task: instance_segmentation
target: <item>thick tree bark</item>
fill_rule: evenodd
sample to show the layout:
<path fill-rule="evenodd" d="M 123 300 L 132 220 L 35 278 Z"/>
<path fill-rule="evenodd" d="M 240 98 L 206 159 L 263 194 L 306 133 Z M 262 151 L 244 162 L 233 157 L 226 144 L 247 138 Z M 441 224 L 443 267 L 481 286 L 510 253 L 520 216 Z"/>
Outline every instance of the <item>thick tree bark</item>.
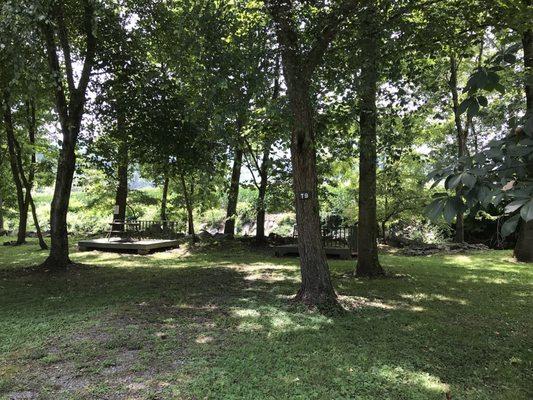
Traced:
<path fill-rule="evenodd" d="M 378 69 L 379 47 L 379 40 L 375 16 L 376 12 L 374 7 L 370 7 L 361 24 L 365 32 L 361 45 L 361 50 L 363 57 L 363 62 L 360 81 L 361 98 L 359 119 L 360 130 L 359 190 L 358 243 L 358 253 L 356 271 L 357 276 L 373 277 L 383 275 L 384 271 L 379 263 L 377 245 L 376 179 L 377 153 L 376 147 L 377 137 L 377 111 L 376 102 L 379 74 Z"/>
<path fill-rule="evenodd" d="M 291 157 L 293 173 L 293 187 L 298 228 L 298 247 L 300 256 L 301 278 L 301 286 L 294 300 L 321 308 L 339 307 L 331 280 L 321 235 L 317 186 L 316 153 L 314 133 L 314 112 L 311 100 L 310 86 L 312 74 L 321 61 L 323 56 L 335 34 L 345 15 L 354 9 L 356 2 L 350 1 L 342 2 L 339 8 L 325 18 L 314 43 L 309 52 L 303 53 L 298 39 L 299 33 L 293 18 L 293 4 L 287 0 L 268 0 L 267 6 L 274 20 L 277 37 L 280 46 L 284 74 L 291 113 Z"/>
<path fill-rule="evenodd" d="M 93 31 L 93 23 L 94 9 L 92 3 L 88 0 L 83 0 L 83 25 L 85 36 L 85 58 L 77 87 L 75 86 L 66 25 L 63 16 L 62 3 L 58 2 L 52 7 L 51 16 L 57 25 L 65 67 L 67 87 L 67 93 L 64 87 L 64 74 L 60 64 L 54 29 L 54 25 L 46 21 L 41 24 L 42 31 L 45 41 L 49 67 L 54 82 L 56 110 L 59 116 L 62 136 L 62 143 L 59 155 L 53 199 L 51 205 L 50 217 L 51 247 L 49 256 L 42 265 L 43 268 L 60 270 L 65 269 L 72 263 L 69 257 L 69 246 L 67 226 L 67 215 L 76 161 L 75 151 L 86 99 L 86 92 L 95 58 L 96 46 L 96 38 Z"/>
<path fill-rule="evenodd" d="M 290 76 L 292 72 L 291 68 L 286 68 L 290 105 L 292 113 L 291 144 L 291 158 L 293 170 L 293 187 L 296 210 L 296 217 L 298 229 L 298 247 L 300 256 L 301 274 L 301 286 L 297 294 L 296 299 L 310 305 L 336 305 L 336 294 L 333 288 L 322 240 L 320 226 L 316 161 L 316 153 L 314 136 L 313 115 L 308 82 L 303 82 L 294 76 Z"/>
<path fill-rule="evenodd" d="M 237 209 L 238 198 L 239 192 L 241 171 L 243 155 L 243 149 L 237 144 L 234 150 L 234 156 L 232 172 L 230 186 L 228 196 L 228 200 L 226 220 L 224 230 L 225 234 L 233 237 L 235 233 L 235 220 Z M 242 126 L 242 120 L 238 118 L 237 125 L 237 132 L 240 133 Z"/>
<path fill-rule="evenodd" d="M 4 91 L 3 96 L 4 109 L 3 112 L 3 118 L 6 132 L 10 164 L 12 175 L 16 190 L 18 210 L 19 214 L 18 229 L 16 244 L 19 245 L 26 243 L 26 238 L 27 220 L 29 200 L 27 194 L 24 193 L 24 187 L 19 172 L 17 161 L 15 138 L 11 109 L 10 94 L 8 91 Z"/>
<path fill-rule="evenodd" d="M 191 189 L 189 190 L 186 183 L 184 176 L 180 174 L 180 181 L 182 186 L 183 196 L 184 196 L 187 213 L 188 219 L 187 217 L 188 225 L 188 234 L 193 236 L 193 238 L 195 237 L 194 218 L 193 212 L 194 210 L 192 196 L 193 198 L 194 187 L 191 182 Z"/>
<path fill-rule="evenodd" d="M 129 163 L 128 156 L 128 146 L 126 140 L 121 140 L 118 151 L 118 155 L 117 182 L 117 186 L 115 200 L 116 209 L 114 215 L 114 220 L 118 220 L 125 221 L 128 193 L 128 167 Z M 116 229 L 123 229 L 125 225 L 118 225 Z"/>
<path fill-rule="evenodd" d="M 526 108 L 526 117 L 525 115 L 526 124 L 525 128 L 528 133 L 533 132 L 533 30 L 529 29 L 524 32 L 522 39 L 524 54 L 525 80 Z M 533 220 L 528 222 L 521 221 L 517 242 L 514 250 L 514 254 L 518 261 L 533 262 Z M 529 176 L 533 178 L 533 162 L 528 165 Z"/>
<path fill-rule="evenodd" d="M 449 84 L 452 97 L 452 108 L 453 110 L 457 136 L 457 141 L 458 159 L 467 155 L 467 129 L 463 129 L 461 118 L 459 111 L 458 81 L 457 78 L 458 66 L 456 58 L 452 55 L 450 58 L 450 79 Z M 456 224 L 455 229 L 454 242 L 459 243 L 464 243 L 464 213 L 460 210 L 456 216 Z"/>
<path fill-rule="evenodd" d="M 169 182 L 169 178 L 167 173 L 165 173 L 163 183 L 161 206 L 160 216 L 162 221 L 167 221 L 167 202 L 168 194 Z"/>

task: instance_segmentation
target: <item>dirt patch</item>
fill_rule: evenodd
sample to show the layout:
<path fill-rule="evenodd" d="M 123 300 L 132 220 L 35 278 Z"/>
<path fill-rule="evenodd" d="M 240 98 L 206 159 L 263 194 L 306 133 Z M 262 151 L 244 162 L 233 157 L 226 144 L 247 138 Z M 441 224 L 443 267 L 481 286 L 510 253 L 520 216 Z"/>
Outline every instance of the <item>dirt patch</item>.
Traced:
<path fill-rule="evenodd" d="M 179 307 L 161 302 L 139 304 L 132 304 L 117 312 L 106 316 L 89 328 L 63 337 L 56 338 L 32 357 L 25 357 L 15 361 L 19 366 L 20 373 L 14 379 L 11 392 L 7 393 L 7 398 L 19 399 L 56 398 L 70 397 L 82 399 L 89 398 L 103 398 L 97 394 L 103 391 L 106 399 L 144 398 L 142 393 L 149 393 L 156 396 L 164 391 L 166 386 L 164 377 L 174 373 L 186 364 L 190 346 L 196 343 L 198 335 L 214 326 L 212 314 L 220 312 L 216 306 L 192 307 Z"/>

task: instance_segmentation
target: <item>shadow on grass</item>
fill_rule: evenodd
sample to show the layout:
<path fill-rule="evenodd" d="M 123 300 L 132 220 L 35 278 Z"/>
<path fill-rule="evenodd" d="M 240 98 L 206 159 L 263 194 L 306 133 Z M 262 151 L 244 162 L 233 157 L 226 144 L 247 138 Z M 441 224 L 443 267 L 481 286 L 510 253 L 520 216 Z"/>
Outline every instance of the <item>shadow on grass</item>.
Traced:
<path fill-rule="evenodd" d="M 6 392 L 46 390 L 86 398 L 116 394 L 145 398 L 149 396 L 195 398 L 281 398 L 444 399 L 444 392 L 451 389 L 452 397 L 473 399 L 498 398 L 520 399 L 528 396 L 527 362 L 524 356 L 528 346 L 527 301 L 521 306 L 532 282 L 520 278 L 492 284 L 485 279 L 469 279 L 469 275 L 490 278 L 500 273 L 498 262 L 486 269 L 477 260 L 461 269 L 452 258 L 431 259 L 386 258 L 390 270 L 407 276 L 401 279 L 358 280 L 347 275 L 354 263 L 338 261 L 330 264 L 340 297 L 349 310 L 342 316 L 328 317 L 289 305 L 288 298 L 297 291 L 299 276 L 296 259 L 277 259 L 231 248 L 222 253 L 206 249 L 184 255 L 178 252 L 160 253 L 148 257 L 95 252 L 74 254 L 75 261 L 96 264 L 95 268 L 43 279 L 32 276 L 13 277 L 2 282 L 0 341 L 5 372 L 0 374 Z"/>

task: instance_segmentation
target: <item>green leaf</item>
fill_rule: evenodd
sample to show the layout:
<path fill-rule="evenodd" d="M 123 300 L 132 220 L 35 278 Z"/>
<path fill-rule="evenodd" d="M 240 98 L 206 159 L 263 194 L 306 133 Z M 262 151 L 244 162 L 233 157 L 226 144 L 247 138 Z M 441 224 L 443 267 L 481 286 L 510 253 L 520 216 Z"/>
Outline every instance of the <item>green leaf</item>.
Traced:
<path fill-rule="evenodd" d="M 440 216 L 444 207 L 442 199 L 441 200 L 440 198 L 435 200 L 426 207 L 426 213 L 429 219 L 433 221 L 436 221 Z"/>
<path fill-rule="evenodd" d="M 470 188 L 472 188 L 475 186 L 476 182 L 476 177 L 472 175 L 467 173 L 463 173 L 462 175 L 461 173 L 461 179 L 462 183 Z"/>
<path fill-rule="evenodd" d="M 514 64 L 516 61 L 516 56 L 513 54 L 508 53 L 503 55 L 503 60 L 507 62 L 507 63 Z"/>
<path fill-rule="evenodd" d="M 492 198 L 492 193 L 490 189 L 486 186 L 484 185 L 480 187 L 479 188 L 478 193 L 478 197 L 479 201 L 485 205 L 489 205 L 488 204 Z"/>
<path fill-rule="evenodd" d="M 518 214 L 510 218 L 502 225 L 501 229 L 501 233 L 503 237 L 506 237 L 513 233 L 516 230 L 520 216 Z"/>
<path fill-rule="evenodd" d="M 505 212 L 508 213 L 512 213 L 519 209 L 520 207 L 528 201 L 528 199 L 519 199 L 521 200 L 517 200 L 513 201 L 510 203 L 505 207 Z"/>
<path fill-rule="evenodd" d="M 457 174 L 459 175 L 451 175 L 446 179 L 445 186 L 446 189 L 449 190 L 453 189 L 457 187 L 461 181 L 461 174 Z"/>
<path fill-rule="evenodd" d="M 458 211 L 456 207 L 456 203 L 454 198 L 449 198 L 446 202 L 443 211 L 443 215 L 446 221 L 446 222 L 451 223 L 454 218 L 457 214 Z"/>
<path fill-rule="evenodd" d="M 480 106 L 476 99 L 473 99 L 470 106 L 468 107 L 467 114 L 468 118 L 472 118 L 474 116 L 478 114 Z"/>
<path fill-rule="evenodd" d="M 495 89 L 502 94 L 505 94 L 506 89 L 505 88 L 502 84 L 498 83 L 495 85 Z"/>
<path fill-rule="evenodd" d="M 486 97 L 484 96 L 479 96 L 478 95 L 477 100 L 480 106 L 486 107 L 488 105 L 488 101 Z"/>
<path fill-rule="evenodd" d="M 529 222 L 529 221 L 533 220 L 533 198 L 532 198 L 524 205 L 522 207 L 520 211 L 520 215 L 525 222 Z"/>
<path fill-rule="evenodd" d="M 467 98 L 461 102 L 458 108 L 458 111 L 461 115 L 465 113 L 469 107 L 472 101 L 472 99 L 473 98 L 469 97 Z"/>

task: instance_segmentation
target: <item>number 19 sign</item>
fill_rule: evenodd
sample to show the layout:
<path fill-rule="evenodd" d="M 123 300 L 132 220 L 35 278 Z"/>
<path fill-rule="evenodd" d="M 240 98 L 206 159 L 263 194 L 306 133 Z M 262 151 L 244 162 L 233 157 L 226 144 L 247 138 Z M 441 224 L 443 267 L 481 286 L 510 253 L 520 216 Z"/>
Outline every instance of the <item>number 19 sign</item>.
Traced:
<path fill-rule="evenodd" d="M 309 192 L 300 192 L 299 194 L 299 198 L 302 200 L 306 200 L 310 198 L 310 196 Z"/>

